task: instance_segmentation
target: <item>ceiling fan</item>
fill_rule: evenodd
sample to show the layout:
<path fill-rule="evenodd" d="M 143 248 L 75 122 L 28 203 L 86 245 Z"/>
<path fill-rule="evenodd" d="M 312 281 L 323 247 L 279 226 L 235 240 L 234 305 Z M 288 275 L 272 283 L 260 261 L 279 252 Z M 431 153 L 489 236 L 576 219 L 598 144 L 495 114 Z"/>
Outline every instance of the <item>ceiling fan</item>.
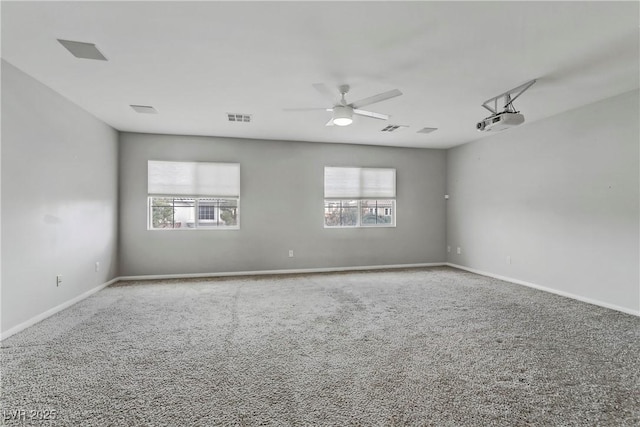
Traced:
<path fill-rule="evenodd" d="M 351 124 L 353 120 L 353 114 L 383 120 L 389 120 L 388 115 L 360 109 L 363 107 L 402 95 L 401 91 L 396 89 L 385 92 L 350 103 L 347 103 L 345 96 L 349 91 L 350 85 L 342 85 L 338 87 L 340 95 L 340 100 L 335 104 L 335 95 L 324 83 L 313 84 L 314 88 L 333 103 L 333 107 L 329 108 L 297 108 L 285 109 L 285 111 L 301 111 L 324 110 L 334 113 L 326 126 L 346 126 Z"/>

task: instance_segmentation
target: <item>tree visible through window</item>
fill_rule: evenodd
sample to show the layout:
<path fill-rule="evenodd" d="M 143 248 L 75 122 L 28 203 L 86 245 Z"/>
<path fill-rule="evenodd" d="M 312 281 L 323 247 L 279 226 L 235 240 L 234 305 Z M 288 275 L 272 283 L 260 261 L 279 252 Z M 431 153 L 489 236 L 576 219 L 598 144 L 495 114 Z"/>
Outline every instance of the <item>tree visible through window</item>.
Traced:
<path fill-rule="evenodd" d="M 358 201 L 352 200 L 325 200 L 325 226 L 333 227 L 342 226 L 357 226 L 358 222 Z"/>

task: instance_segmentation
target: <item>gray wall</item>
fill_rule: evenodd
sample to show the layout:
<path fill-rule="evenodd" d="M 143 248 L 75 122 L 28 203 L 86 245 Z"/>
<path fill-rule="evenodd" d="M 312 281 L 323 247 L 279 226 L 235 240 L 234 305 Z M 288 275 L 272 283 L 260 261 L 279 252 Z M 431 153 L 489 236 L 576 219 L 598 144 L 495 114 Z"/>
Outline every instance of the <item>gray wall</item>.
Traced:
<path fill-rule="evenodd" d="M 117 273 L 116 257 L 117 241 L 117 132 L 67 100 L 3 60 L 2 65 L 2 156 L 1 162 L 2 234 L 2 316 L 2 332 L 6 331 L 113 278 Z M 63 275 L 63 285 L 56 287 L 57 274 Z M 95 272 L 95 262 L 101 262 L 101 272 Z"/>
<path fill-rule="evenodd" d="M 119 263 L 121 276 L 226 272 L 386 265 L 437 262 L 445 262 L 445 151 L 433 150 L 258 140 L 122 133 L 120 140 L 120 228 Z M 147 231 L 147 161 L 151 160 L 240 162 L 241 166 L 241 197 L 240 230 L 199 230 Z M 393 167 L 397 169 L 397 228 L 323 229 L 323 167 L 329 166 Z M 294 250 L 294 258 L 287 257 L 289 249 Z"/>
<path fill-rule="evenodd" d="M 447 190 L 451 197 L 447 206 L 447 240 L 452 249 L 447 259 L 455 264 L 516 279 L 637 312 L 640 308 L 639 247 L 639 93 L 634 91 L 524 126 L 447 151 Z M 461 247 L 463 254 L 456 254 L 456 247 Z"/>
<path fill-rule="evenodd" d="M 118 132 L 2 60 L 1 263 L 2 333 L 118 276 L 352 267 L 440 262 L 444 261 L 540 285 L 628 310 L 639 311 L 639 167 L 638 90 L 446 151 L 365 146 L 123 133 Z M 153 231 L 146 230 L 146 167 L 148 159 L 240 162 L 242 170 L 241 230 Z M 393 167 L 397 169 L 397 227 L 376 229 L 323 229 L 323 166 Z M 63 274 L 64 284 L 56 288 L 55 275 Z M 452 196 L 446 205 L 442 195 L 447 192 Z M 95 262 L 101 262 L 101 271 L 95 272 Z M 295 258 L 288 258 L 288 250 L 295 250 Z M 447 244 L 453 248 L 447 259 Z"/>

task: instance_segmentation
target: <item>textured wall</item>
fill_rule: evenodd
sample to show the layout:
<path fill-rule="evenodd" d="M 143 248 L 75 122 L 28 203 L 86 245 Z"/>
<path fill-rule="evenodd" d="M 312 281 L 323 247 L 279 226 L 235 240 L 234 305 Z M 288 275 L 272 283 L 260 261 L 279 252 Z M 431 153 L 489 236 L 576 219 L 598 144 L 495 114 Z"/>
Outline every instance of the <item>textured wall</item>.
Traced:
<path fill-rule="evenodd" d="M 323 268 L 445 262 L 445 206 L 443 197 L 445 186 L 445 151 L 416 149 L 221 138 L 122 133 L 120 139 L 120 275 L 141 275 L 249 271 L 312 268 Z M 193 230 L 147 231 L 147 160 L 207 161 L 236 162 L 241 163 L 241 199 L 240 230 Z M 323 180 L 324 166 L 392 167 L 397 169 L 397 228 L 327 229 L 323 228 Z M 287 257 L 289 249 L 294 250 L 294 258 Z"/>
<path fill-rule="evenodd" d="M 2 330 L 3 332 L 116 277 L 117 203 L 117 160 L 118 136 L 116 131 L 5 61 L 2 61 Z M 63 285 L 56 287 L 56 275 L 63 275 Z M 95 271 L 95 262 L 100 262 L 100 272 Z"/>
<path fill-rule="evenodd" d="M 449 150 L 447 157 L 447 190 L 450 195 L 447 206 L 448 244 L 452 247 L 447 259 L 452 263 L 532 283 L 637 312 L 640 308 L 639 281 L 639 96 L 637 90 L 608 99 Z"/>

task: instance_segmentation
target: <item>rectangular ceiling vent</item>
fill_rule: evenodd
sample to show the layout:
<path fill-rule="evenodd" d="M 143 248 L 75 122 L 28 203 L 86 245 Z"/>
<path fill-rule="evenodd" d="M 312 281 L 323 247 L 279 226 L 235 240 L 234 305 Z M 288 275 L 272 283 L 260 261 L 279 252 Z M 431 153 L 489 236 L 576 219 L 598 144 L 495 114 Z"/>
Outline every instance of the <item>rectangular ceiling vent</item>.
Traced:
<path fill-rule="evenodd" d="M 439 128 L 437 128 L 426 127 L 418 131 L 416 132 L 419 133 L 427 134 L 435 131 Z"/>
<path fill-rule="evenodd" d="M 151 106 L 137 105 L 130 105 L 132 109 L 139 113 L 146 114 L 157 114 L 158 112 L 155 108 Z"/>
<path fill-rule="evenodd" d="M 107 61 L 106 57 L 98 50 L 95 44 L 89 43 L 57 39 L 57 41 L 61 44 L 73 55 L 78 58 L 84 59 L 88 59 L 99 60 Z"/>
<path fill-rule="evenodd" d="M 383 132 L 392 132 L 396 131 L 401 128 L 408 127 L 404 125 L 389 125 L 387 126 L 380 131 Z"/>
<path fill-rule="evenodd" d="M 231 113 L 227 113 L 228 117 L 228 121 L 233 122 L 245 122 L 247 123 L 251 121 L 251 115 L 243 114 Z"/>

